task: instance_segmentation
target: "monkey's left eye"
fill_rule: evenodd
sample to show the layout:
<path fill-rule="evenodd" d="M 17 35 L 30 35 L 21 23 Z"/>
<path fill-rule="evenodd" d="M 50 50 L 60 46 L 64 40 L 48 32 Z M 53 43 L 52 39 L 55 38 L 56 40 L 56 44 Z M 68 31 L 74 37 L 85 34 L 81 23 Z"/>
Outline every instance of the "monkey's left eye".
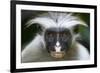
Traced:
<path fill-rule="evenodd" d="M 61 34 L 60 39 L 63 41 L 67 41 L 68 39 L 68 35 L 66 33 L 62 33 L 64 34 Z"/>
<path fill-rule="evenodd" d="M 66 37 L 70 34 L 66 32 L 67 33 L 61 33 L 61 37 Z"/>
<path fill-rule="evenodd" d="M 62 37 L 67 37 L 67 34 L 64 33 L 60 35 L 62 35 Z"/>

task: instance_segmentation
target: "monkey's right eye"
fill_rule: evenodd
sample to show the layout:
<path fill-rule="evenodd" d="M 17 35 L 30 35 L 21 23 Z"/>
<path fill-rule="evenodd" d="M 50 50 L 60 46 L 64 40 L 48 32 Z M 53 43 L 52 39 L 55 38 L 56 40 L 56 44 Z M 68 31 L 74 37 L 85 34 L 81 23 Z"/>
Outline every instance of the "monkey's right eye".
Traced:
<path fill-rule="evenodd" d="M 52 38 L 51 36 L 49 39 L 48 37 L 48 42 L 53 42 L 54 40 L 53 36 Z"/>
<path fill-rule="evenodd" d="M 48 36 L 49 37 L 53 37 L 53 34 L 49 33 Z"/>
<path fill-rule="evenodd" d="M 54 35 L 50 33 L 48 34 L 46 34 L 46 41 L 51 42 L 55 41 L 54 40 Z"/>

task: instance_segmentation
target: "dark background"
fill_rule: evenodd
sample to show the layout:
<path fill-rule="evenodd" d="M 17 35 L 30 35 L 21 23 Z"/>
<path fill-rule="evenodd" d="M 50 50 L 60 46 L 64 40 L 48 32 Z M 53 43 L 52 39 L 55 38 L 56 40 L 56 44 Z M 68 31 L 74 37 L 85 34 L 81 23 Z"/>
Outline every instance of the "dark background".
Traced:
<path fill-rule="evenodd" d="M 36 16 L 46 12 L 48 11 L 39 11 L 25 10 L 21 10 L 21 39 L 22 51 L 26 44 L 27 44 L 33 39 L 37 32 L 41 32 L 42 31 L 40 26 L 38 24 L 32 25 L 29 27 L 27 29 L 25 23 L 29 20 L 33 18 L 38 17 Z M 77 41 L 78 41 L 86 47 L 87 47 L 90 52 L 90 14 L 88 13 L 74 13 L 74 15 L 79 16 L 82 20 L 86 22 L 89 27 L 85 27 L 81 26 L 78 30 L 79 31 L 81 35 L 81 39 L 77 39 Z"/>

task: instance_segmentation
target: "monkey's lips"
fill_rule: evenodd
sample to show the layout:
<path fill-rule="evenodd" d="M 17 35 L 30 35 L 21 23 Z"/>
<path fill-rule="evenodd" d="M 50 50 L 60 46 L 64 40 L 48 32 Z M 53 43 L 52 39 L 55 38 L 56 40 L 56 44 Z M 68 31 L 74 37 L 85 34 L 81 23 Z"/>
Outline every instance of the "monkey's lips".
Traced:
<path fill-rule="evenodd" d="M 65 53 L 66 52 L 51 52 L 51 56 L 57 59 L 62 59 L 64 57 Z"/>

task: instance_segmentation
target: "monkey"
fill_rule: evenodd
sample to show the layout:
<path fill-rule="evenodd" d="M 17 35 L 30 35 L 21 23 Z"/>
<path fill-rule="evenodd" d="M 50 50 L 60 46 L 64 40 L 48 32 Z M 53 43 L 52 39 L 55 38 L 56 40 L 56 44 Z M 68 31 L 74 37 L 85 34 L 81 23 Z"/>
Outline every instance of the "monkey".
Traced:
<path fill-rule="evenodd" d="M 21 59 L 22 63 L 33 62 L 37 62 L 54 61 L 62 61 L 79 60 L 88 60 L 89 58 L 89 53 L 86 47 L 84 46 L 76 40 L 76 39 L 81 36 L 80 35 L 79 33 L 74 33 L 74 28 L 80 25 L 87 27 L 89 26 L 77 16 L 74 16 L 73 13 L 65 12 L 48 12 L 41 14 L 34 18 L 29 20 L 25 25 L 26 25 L 26 29 L 32 25 L 37 24 L 41 26 L 42 30 L 41 34 L 39 33 L 37 33 L 36 37 L 35 35 L 35 39 L 34 37 L 31 42 L 27 44 L 21 54 Z"/>

